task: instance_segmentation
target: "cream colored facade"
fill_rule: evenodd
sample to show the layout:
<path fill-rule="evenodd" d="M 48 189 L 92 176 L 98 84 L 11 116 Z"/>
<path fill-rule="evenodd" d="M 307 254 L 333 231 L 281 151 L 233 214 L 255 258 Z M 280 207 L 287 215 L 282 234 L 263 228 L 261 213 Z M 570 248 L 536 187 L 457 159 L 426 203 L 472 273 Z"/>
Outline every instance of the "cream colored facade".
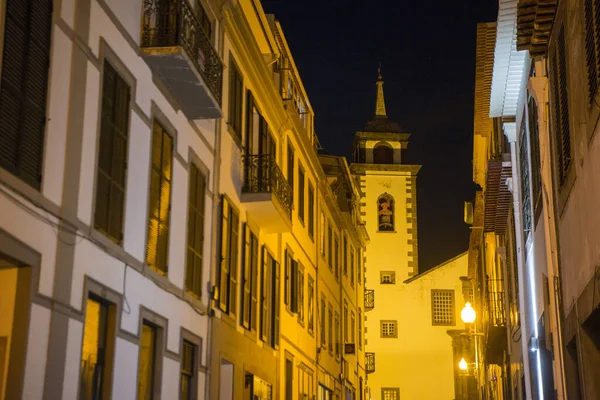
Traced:
<path fill-rule="evenodd" d="M 223 12 L 224 24 L 223 57 L 228 71 L 224 77 L 223 109 L 224 117 L 218 124 L 219 186 L 216 190 L 220 205 L 216 216 L 218 243 L 212 275 L 213 289 L 210 368 L 211 372 L 209 399 L 358 399 L 366 387 L 359 331 L 363 293 L 359 259 L 368 238 L 361 224 L 357 206 L 359 194 L 344 159 L 317 155 L 317 141 L 313 125 L 313 112 L 279 23 L 272 15 L 266 15 L 257 1 L 244 0 L 227 6 Z M 344 352 L 344 326 L 348 326 L 347 343 L 356 345 L 354 351 Z"/>
<path fill-rule="evenodd" d="M 467 274 L 467 254 L 462 254 L 422 274 L 418 274 L 418 253 L 416 179 L 420 166 L 402 164 L 402 152 L 408 148 L 409 134 L 387 117 L 383 92 L 383 80 L 380 74 L 377 84 L 376 116 L 355 137 L 355 163 L 350 165 L 363 193 L 361 208 L 370 240 L 365 256 L 366 295 L 365 300 L 369 310 L 365 316 L 366 365 L 371 399 L 454 399 L 456 365 L 452 336 L 457 329 L 464 330 L 459 314 L 464 302 L 461 278 Z"/>

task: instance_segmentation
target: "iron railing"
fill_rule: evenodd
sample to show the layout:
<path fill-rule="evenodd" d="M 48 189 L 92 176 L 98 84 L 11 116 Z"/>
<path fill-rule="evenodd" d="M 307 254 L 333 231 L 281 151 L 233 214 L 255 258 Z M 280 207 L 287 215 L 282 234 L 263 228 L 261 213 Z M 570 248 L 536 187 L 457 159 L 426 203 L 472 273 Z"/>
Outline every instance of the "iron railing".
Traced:
<path fill-rule="evenodd" d="M 288 182 L 281 171 L 275 160 L 274 156 L 267 154 L 262 155 L 246 155 L 243 157 L 244 167 L 244 185 L 242 189 L 243 193 L 272 193 L 278 198 L 290 218 L 292 210 L 292 190 Z"/>
<path fill-rule="evenodd" d="M 489 322 L 491 326 L 500 327 L 506 325 L 506 320 L 505 297 L 503 279 L 488 279 L 488 300 Z"/>
<path fill-rule="evenodd" d="M 210 39 L 204 31 L 192 7 L 187 0 L 144 0 L 143 6 L 141 42 L 141 48 L 154 47 L 169 47 L 178 46 L 182 47 L 206 83 L 211 92 L 220 105 L 222 97 L 222 84 L 223 66 L 217 52 L 212 45 Z"/>
<path fill-rule="evenodd" d="M 367 374 L 376 372 L 375 371 L 375 353 L 371 352 L 365 352 L 365 370 Z"/>
<path fill-rule="evenodd" d="M 365 311 L 373 310 L 374 306 L 374 290 L 372 289 L 365 289 L 364 294 L 365 298 L 364 299 L 364 305 Z"/>

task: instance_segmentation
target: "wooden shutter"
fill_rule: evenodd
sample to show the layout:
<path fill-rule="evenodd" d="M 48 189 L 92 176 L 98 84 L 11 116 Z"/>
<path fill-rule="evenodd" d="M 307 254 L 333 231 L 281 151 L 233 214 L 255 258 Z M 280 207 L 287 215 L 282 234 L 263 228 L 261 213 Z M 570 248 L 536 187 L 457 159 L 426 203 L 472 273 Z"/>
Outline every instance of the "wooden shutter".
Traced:
<path fill-rule="evenodd" d="M 239 224 L 239 217 L 237 212 L 230 206 L 230 217 L 229 254 L 229 271 L 230 283 L 229 292 L 230 296 L 228 308 L 230 314 L 236 314 L 237 304 L 237 296 L 238 268 Z"/>
<path fill-rule="evenodd" d="M 228 311 L 228 306 L 229 294 L 228 290 L 229 286 L 229 251 L 228 253 L 229 243 L 229 202 L 224 196 L 222 199 L 221 214 L 221 247 L 219 283 L 219 307 L 226 312 Z"/>
<path fill-rule="evenodd" d="M 276 348 L 279 344 L 279 339 L 280 317 L 280 264 L 273 259 L 272 265 L 273 271 L 272 270 L 273 282 L 273 301 L 272 299 L 273 306 L 272 310 L 273 314 L 272 345 Z"/>
<path fill-rule="evenodd" d="M 588 92 L 590 104 L 594 103 L 595 98 L 598 88 L 598 76 L 600 72 L 600 0 L 584 0 L 585 29 L 585 42 L 586 60 L 588 80 Z"/>
<path fill-rule="evenodd" d="M 243 241 L 242 250 L 242 266 L 243 264 L 242 284 L 243 296 L 242 294 L 241 317 L 240 319 L 242 324 L 246 329 L 250 329 L 250 308 L 251 304 L 250 300 L 251 284 L 250 278 L 251 256 L 250 231 L 246 223 L 244 222 L 242 232 Z"/>
<path fill-rule="evenodd" d="M 6 0 L 5 25 L 1 80 L 0 85 L 0 124 L 2 131 L 0 135 L 0 166 L 38 190 L 41 186 L 48 80 L 48 72 L 50 61 L 52 14 L 53 1 L 49 0 Z"/>
<path fill-rule="evenodd" d="M 251 286 L 251 298 L 250 317 L 250 321 L 251 329 L 255 331 L 257 324 L 257 320 L 256 316 L 257 312 L 258 290 L 257 291 L 258 271 L 258 238 L 251 233 L 251 267 L 250 272 Z"/>
<path fill-rule="evenodd" d="M 298 311 L 298 305 L 299 281 L 298 276 L 299 272 L 298 267 L 298 262 L 295 260 L 291 260 L 291 278 L 290 282 L 291 296 L 291 301 L 290 305 L 291 311 L 297 313 Z"/>
<path fill-rule="evenodd" d="M 284 304 L 287 306 L 291 305 L 290 304 L 290 284 L 291 264 L 292 260 L 287 249 L 285 251 L 284 263 L 285 261 L 284 282 Z"/>
<path fill-rule="evenodd" d="M 270 257 L 264 245 L 262 248 L 262 262 L 261 285 L 261 327 L 260 331 L 261 335 L 261 339 L 266 342 L 268 337 L 269 317 L 269 306 L 268 302 L 270 301 L 269 293 L 270 281 L 269 283 L 270 271 Z"/>

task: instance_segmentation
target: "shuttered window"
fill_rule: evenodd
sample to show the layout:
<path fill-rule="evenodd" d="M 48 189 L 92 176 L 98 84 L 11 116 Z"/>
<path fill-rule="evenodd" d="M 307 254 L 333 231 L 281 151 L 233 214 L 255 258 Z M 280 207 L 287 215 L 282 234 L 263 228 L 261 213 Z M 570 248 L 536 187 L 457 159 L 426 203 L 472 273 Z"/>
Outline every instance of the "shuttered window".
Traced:
<path fill-rule="evenodd" d="M 311 239 L 314 239 L 315 211 L 315 196 L 314 189 L 311 183 L 309 183 L 308 196 L 308 233 Z"/>
<path fill-rule="evenodd" d="M 301 166 L 298 171 L 298 217 L 301 222 L 304 223 L 305 217 L 305 172 Z"/>
<path fill-rule="evenodd" d="M 584 0 L 585 29 L 585 46 L 588 81 L 588 92 L 590 104 L 594 104 L 594 100 L 598 89 L 598 82 L 600 74 L 600 0 Z"/>
<path fill-rule="evenodd" d="M 229 95 L 229 125 L 235 135 L 240 139 L 242 138 L 243 89 L 243 83 L 242 76 L 232 56 L 230 56 Z"/>
<path fill-rule="evenodd" d="M 252 330 L 256 330 L 257 294 L 258 254 L 258 239 L 254 233 L 250 230 L 246 223 L 243 224 L 242 235 L 244 241 L 242 259 L 243 266 L 241 287 L 242 293 L 241 299 L 242 303 L 241 312 L 241 324 L 247 329 Z"/>
<path fill-rule="evenodd" d="M 276 262 L 267 250 L 263 245 L 262 250 L 261 294 L 261 317 L 260 334 L 262 341 L 268 344 L 274 348 L 277 348 L 279 344 L 280 322 L 280 264 Z"/>
<path fill-rule="evenodd" d="M 572 158 L 571 147 L 571 139 L 569 121 L 568 95 L 567 80 L 566 57 L 564 27 L 560 28 L 558 40 L 551 54 L 552 101 L 553 121 L 553 130 L 558 161 L 558 176 L 560 186 L 563 186 L 566 182 Z"/>
<path fill-rule="evenodd" d="M 522 119 L 522 122 L 519 137 L 519 156 L 520 174 L 522 198 L 523 229 L 526 237 L 531 230 L 532 225 L 531 204 L 530 179 L 529 160 L 529 150 L 526 133 L 525 119 Z"/>
<path fill-rule="evenodd" d="M 172 153 L 173 147 L 172 138 L 159 123 L 155 121 L 153 129 L 149 205 L 148 237 L 147 244 L 146 263 L 159 272 L 166 275 L 168 271 L 168 255 L 169 233 L 171 186 L 172 172 Z"/>
<path fill-rule="evenodd" d="M 193 163 L 190 164 L 189 183 L 188 206 L 188 236 L 186 268 L 186 290 L 198 296 L 202 295 L 202 271 L 203 255 L 204 233 L 205 209 L 205 191 L 206 181 L 205 177 Z"/>
<path fill-rule="evenodd" d="M 100 135 L 98 154 L 97 177 L 94 221 L 96 229 L 102 232 L 112 240 L 120 244 L 123 238 L 123 223 L 126 173 L 127 167 L 127 149 L 129 125 L 130 95 L 130 88 L 108 61 L 104 62 Z"/>
<path fill-rule="evenodd" d="M 531 96 L 527 106 L 529 125 L 529 133 L 531 152 L 531 168 L 532 190 L 532 198 L 534 206 L 534 214 L 536 221 L 541 212 L 541 190 L 542 186 L 541 171 L 541 164 L 539 140 L 539 131 L 537 107 L 534 100 Z"/>
<path fill-rule="evenodd" d="M 280 321 L 280 296 L 280 266 L 278 262 L 274 261 L 272 271 L 272 297 L 271 302 L 273 306 L 271 318 L 273 322 L 272 323 L 273 328 L 271 338 L 271 345 L 276 349 L 279 345 Z"/>
<path fill-rule="evenodd" d="M 239 215 L 237 211 L 232 208 L 227 198 L 223 197 L 222 203 L 221 236 L 221 261 L 219 279 L 219 285 L 220 289 L 219 298 L 219 305 L 222 310 L 233 315 L 236 313 L 237 291 L 237 274 L 239 227 Z"/>
<path fill-rule="evenodd" d="M 48 80 L 48 71 L 50 60 L 52 9 L 53 2 L 49 0 L 6 0 L 4 41 L 0 87 L 0 166 L 38 190 L 41 185 Z"/>
<path fill-rule="evenodd" d="M 180 399 L 185 400 L 190 400 L 194 399 L 197 391 L 196 375 L 197 365 L 196 367 L 197 351 L 197 346 L 187 340 L 183 340 L 182 346 L 181 359 L 180 386 Z"/>

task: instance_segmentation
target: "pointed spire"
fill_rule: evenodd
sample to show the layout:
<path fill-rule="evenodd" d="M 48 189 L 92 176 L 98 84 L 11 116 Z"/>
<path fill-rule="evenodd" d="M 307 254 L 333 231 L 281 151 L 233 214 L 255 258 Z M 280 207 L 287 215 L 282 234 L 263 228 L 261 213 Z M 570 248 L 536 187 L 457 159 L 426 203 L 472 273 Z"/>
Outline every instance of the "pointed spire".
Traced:
<path fill-rule="evenodd" d="M 384 98 L 383 85 L 384 82 L 381 73 L 381 62 L 378 69 L 377 88 L 376 111 L 376 117 L 387 117 Z"/>

